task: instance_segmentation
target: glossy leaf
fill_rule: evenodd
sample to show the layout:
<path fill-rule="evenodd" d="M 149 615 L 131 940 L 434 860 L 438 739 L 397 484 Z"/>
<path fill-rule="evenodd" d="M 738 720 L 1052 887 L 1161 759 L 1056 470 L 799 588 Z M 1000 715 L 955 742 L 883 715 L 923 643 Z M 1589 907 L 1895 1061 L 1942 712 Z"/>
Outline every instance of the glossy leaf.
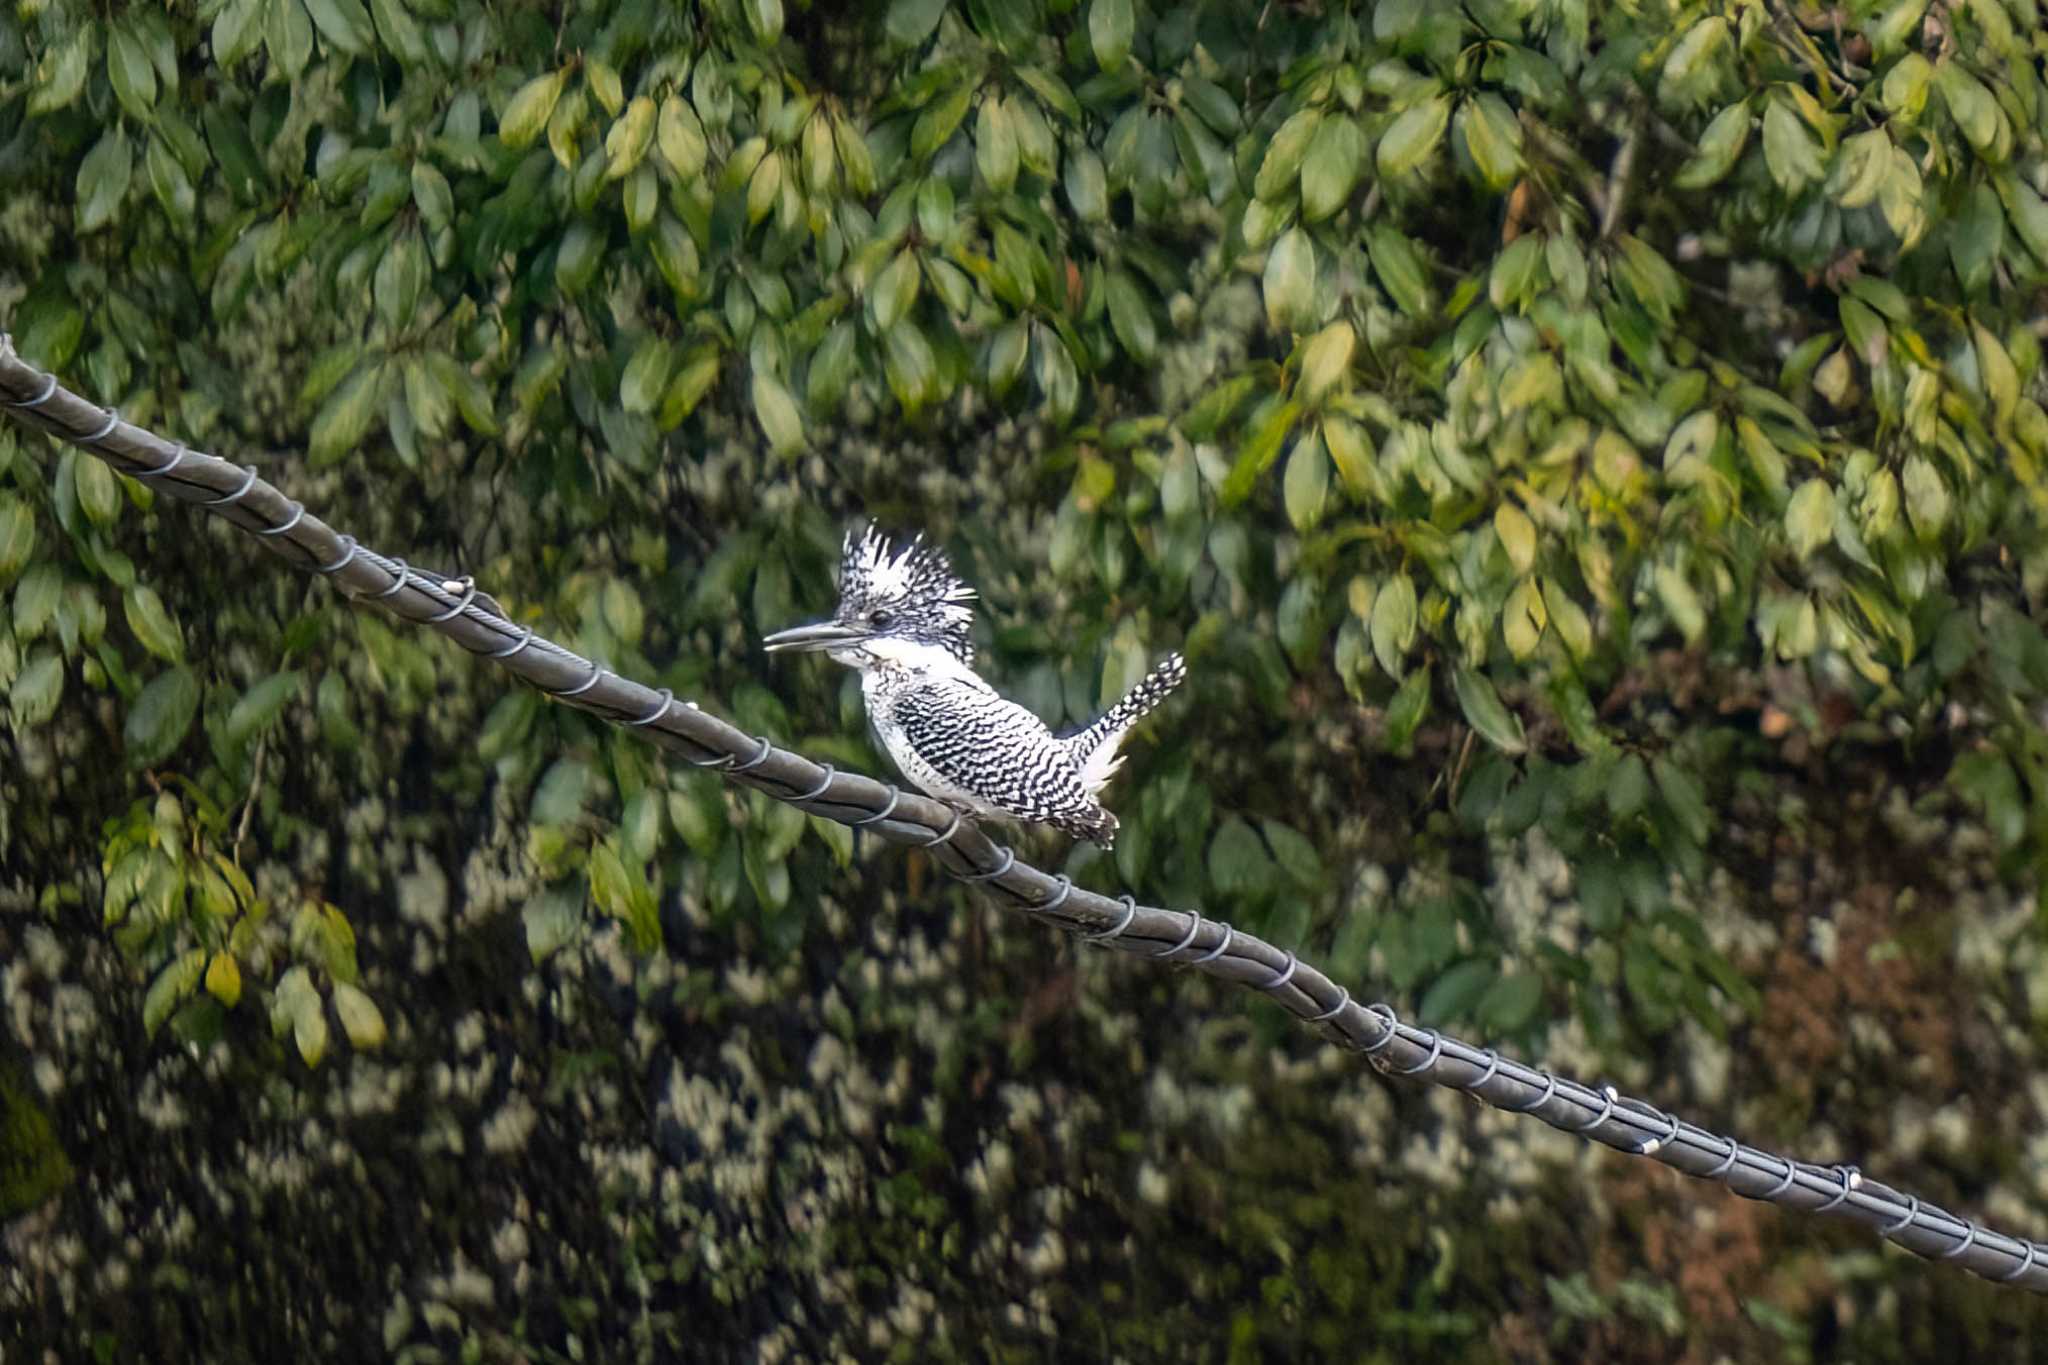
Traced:
<path fill-rule="evenodd" d="M 1527 746 L 1522 721 L 1505 707 L 1486 675 L 1466 666 L 1453 669 L 1453 681 L 1463 715 L 1472 728 L 1497 749 L 1512 755 L 1524 752 Z"/>
<path fill-rule="evenodd" d="M 1404 111 L 1382 135 L 1376 151 L 1377 167 L 1381 178 L 1394 179 L 1417 169 L 1434 153 L 1448 126 L 1451 110 L 1450 97 L 1443 95 L 1436 95 Z"/>
<path fill-rule="evenodd" d="M 123 718 L 123 744 L 129 764 L 148 768 L 164 761 L 183 740 L 197 712 L 201 692 L 196 679 L 189 669 L 179 667 L 163 672 L 142 689 Z"/>
<path fill-rule="evenodd" d="M 1123 65 L 1130 53 L 1135 27 L 1134 0 L 1088 0 L 1088 30 L 1090 43 L 1099 66 L 1105 71 L 1115 70 Z"/>

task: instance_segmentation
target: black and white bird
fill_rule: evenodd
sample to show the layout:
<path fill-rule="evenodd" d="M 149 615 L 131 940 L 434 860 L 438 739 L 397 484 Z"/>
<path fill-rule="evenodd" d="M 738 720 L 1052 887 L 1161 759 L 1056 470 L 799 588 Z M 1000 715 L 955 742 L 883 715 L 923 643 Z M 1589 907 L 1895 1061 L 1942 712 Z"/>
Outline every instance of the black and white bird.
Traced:
<path fill-rule="evenodd" d="M 1177 652 L 1165 659 L 1097 721 L 1068 736 L 1055 736 L 1038 716 L 1000 695 L 974 671 L 970 630 L 973 589 L 955 575 L 944 553 L 915 539 L 900 549 L 871 527 L 859 535 L 849 531 L 843 546 L 839 605 L 831 620 L 775 632 L 764 640 L 767 650 L 824 650 L 832 660 L 860 671 L 867 715 L 883 746 L 908 780 L 933 798 L 971 816 L 1039 822 L 1110 848 L 1119 823 L 1096 796 L 1121 764 L 1117 749 L 1134 724 L 1163 701 L 1185 678 L 1185 663 Z"/>

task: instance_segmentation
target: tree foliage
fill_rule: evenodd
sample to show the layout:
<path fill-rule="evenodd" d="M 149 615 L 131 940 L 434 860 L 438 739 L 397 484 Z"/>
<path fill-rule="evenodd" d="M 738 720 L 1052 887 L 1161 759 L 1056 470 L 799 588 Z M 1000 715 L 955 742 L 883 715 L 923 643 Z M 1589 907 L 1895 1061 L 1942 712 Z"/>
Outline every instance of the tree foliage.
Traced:
<path fill-rule="evenodd" d="M 1769 1014 L 1775 978 L 1744 925 L 1788 912 L 1771 874 L 1774 830 L 1803 838 L 1814 794 L 1857 781 L 1981 832 L 2000 876 L 2030 887 L 2048 853 L 2048 656 L 2041 316 L 2048 287 L 2048 117 L 2041 12 L 2025 0 L 1787 6 L 1527 0 L 1467 4 L 735 3 L 485 7 L 466 0 L 228 0 L 128 9 L 46 0 L 0 20 L 0 313 L 26 355 L 136 420 L 225 453 L 285 452 L 273 478 L 379 548 L 451 561 L 579 648 L 840 762 L 879 771 L 845 678 L 766 662 L 751 641 L 829 601 L 832 545 L 853 515 L 934 533 L 984 591 L 990 673 L 1048 719 L 1083 720 L 1177 644 L 1195 677 L 1121 781 L 1115 861 L 1071 855 L 1073 874 L 1225 916 L 1486 1038 L 1544 1051 L 1571 1032 L 1620 1059 Z M 479 904 L 514 905 L 532 958 L 587 944 L 606 916 L 642 951 L 740 953 L 771 966 L 816 958 L 840 892 L 901 879 L 901 859 L 867 870 L 846 832 L 659 764 L 642 748 L 248 559 L 96 462 L 0 431 L 1 841 L 26 871 L 7 893 L 59 918 L 100 912 L 140 975 L 136 1014 L 205 1046 L 373 1049 L 420 999 L 357 961 L 364 923 L 466 877 Z M 1570 889 L 1541 924 L 1509 911 L 1527 849 L 1560 854 Z M 1594 1319 L 1620 1301 L 1563 1286 L 1547 1313 Z M 466 849 L 511 844 L 487 892 Z"/>

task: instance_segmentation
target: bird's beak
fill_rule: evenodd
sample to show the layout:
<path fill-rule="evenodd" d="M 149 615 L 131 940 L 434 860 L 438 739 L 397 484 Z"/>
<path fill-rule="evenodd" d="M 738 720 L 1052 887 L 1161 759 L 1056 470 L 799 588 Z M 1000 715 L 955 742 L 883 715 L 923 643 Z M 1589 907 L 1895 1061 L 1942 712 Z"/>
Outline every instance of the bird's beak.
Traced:
<path fill-rule="evenodd" d="M 868 638 L 869 632 L 834 621 L 825 621 L 786 629 L 766 636 L 763 642 L 767 652 L 794 651 L 818 651 Z"/>

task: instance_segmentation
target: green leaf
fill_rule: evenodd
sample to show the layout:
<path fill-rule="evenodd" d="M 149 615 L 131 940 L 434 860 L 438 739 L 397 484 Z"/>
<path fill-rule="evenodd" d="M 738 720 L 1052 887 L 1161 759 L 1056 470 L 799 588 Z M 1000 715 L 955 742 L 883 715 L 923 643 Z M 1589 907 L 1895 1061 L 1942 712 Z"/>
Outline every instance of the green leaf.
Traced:
<path fill-rule="evenodd" d="M 1543 238 L 1533 234 L 1524 234 L 1509 245 L 1496 257 L 1488 278 L 1488 301 L 1500 312 L 1515 311 L 1525 307 L 1542 267 L 1545 253 Z"/>
<path fill-rule="evenodd" d="M 890 264 L 879 273 L 869 291 L 869 310 L 877 333 L 885 332 L 906 315 L 914 304 L 920 285 L 920 275 L 914 253 L 906 247 L 896 253 Z"/>
<path fill-rule="evenodd" d="M 1592 624 L 1587 612 L 1555 579 L 1545 577 L 1542 581 L 1543 600 L 1551 624 L 1574 659 L 1583 660 L 1591 653 L 1593 642 Z"/>
<path fill-rule="evenodd" d="M 1506 190 L 1522 174 L 1521 127 L 1500 95 L 1487 90 L 1464 102 L 1457 115 L 1465 146 L 1482 183 L 1495 191 Z"/>
<path fill-rule="evenodd" d="M 1242 503 L 1277 457 L 1286 436 L 1299 412 L 1299 404 L 1288 402 L 1272 406 L 1265 417 L 1243 442 L 1229 472 L 1219 490 L 1219 502 L 1226 510 Z"/>
<path fill-rule="evenodd" d="M 308 10 L 319 33 L 334 50 L 355 57 L 365 56 L 373 50 L 376 38 L 375 31 L 368 14 L 357 0 L 306 0 Z"/>
<path fill-rule="evenodd" d="M 755 414 L 773 450 L 779 455 L 788 457 L 803 449 L 805 444 L 805 431 L 802 417 L 793 399 L 780 379 L 764 369 L 757 368 L 752 377 L 751 394 Z"/>
<path fill-rule="evenodd" d="M 1310 531 L 1322 520 L 1326 506 L 1329 481 L 1329 465 L 1320 436 L 1313 427 L 1297 440 L 1289 457 L 1283 479 L 1283 502 L 1289 521 L 1298 532 Z"/>
<path fill-rule="evenodd" d="M 1521 508 L 1504 501 L 1497 506 L 1493 518 L 1493 526 L 1516 574 L 1523 575 L 1528 574 L 1534 565 L 1537 549 L 1537 532 L 1533 521 Z"/>
<path fill-rule="evenodd" d="M 1787 505 L 1784 521 L 1786 532 L 1799 559 L 1803 561 L 1832 538 L 1835 513 L 1835 499 L 1832 487 L 1825 480 L 1816 478 L 1803 483 Z"/>
<path fill-rule="evenodd" d="M 373 294 L 379 318 L 387 330 L 394 333 L 405 331 L 415 320 L 420 299 L 428 284 L 429 266 L 424 248 L 416 230 L 407 229 L 397 232 L 388 249 L 382 254 L 374 277 Z"/>
<path fill-rule="evenodd" d="M 1483 996 L 1499 981 L 1499 967 L 1492 961 L 1468 960 L 1456 964 L 1440 975 L 1424 993 L 1417 1006 L 1417 1017 L 1426 1025 L 1435 1026 L 1466 1017 Z"/>
<path fill-rule="evenodd" d="M 1657 787 L 1667 806 L 1694 843 L 1704 845 L 1710 835 L 1712 823 L 1702 787 L 1695 775 L 1661 754 L 1651 763 L 1651 770 Z"/>
<path fill-rule="evenodd" d="M 1465 718 L 1475 731 L 1501 751 L 1510 755 L 1519 755 L 1527 750 L 1526 738 L 1520 718 L 1509 712 L 1486 676 L 1477 670 L 1461 665 L 1453 668 L 1453 683 Z"/>
<path fill-rule="evenodd" d="M 901 47 L 912 47 L 922 44 L 937 26 L 947 7 L 947 0 L 892 0 L 885 19 L 885 32 L 892 43 Z"/>
<path fill-rule="evenodd" d="M 143 1004 L 143 1020 L 146 1032 L 153 1036 L 175 1009 L 197 990 L 206 968 L 209 954 L 205 948 L 196 947 L 187 950 L 166 964 L 154 979 L 145 996 Z"/>
<path fill-rule="evenodd" d="M 910 147 L 911 157 L 921 163 L 926 162 L 950 140 L 963 121 L 973 93 L 973 82 L 962 80 L 928 104 L 920 114 L 913 125 Z"/>
<path fill-rule="evenodd" d="M 1349 322 L 1339 320 L 1328 325 L 1311 338 L 1303 350 L 1298 395 L 1304 402 L 1312 402 L 1332 389 L 1348 371 L 1355 346 L 1355 334 Z"/>
<path fill-rule="evenodd" d="M 1993 832 L 2001 849 L 2011 850 L 2024 839 L 2029 822 L 2029 810 L 2010 762 L 2001 753 L 1979 750 L 1961 755 L 1950 770 L 1948 781 L 1966 798 L 1983 806 L 1987 824 Z"/>
<path fill-rule="evenodd" d="M 1986 395 L 1991 401 L 1995 422 L 2002 427 L 2011 422 L 2020 398 L 2020 384 L 2018 371 L 2006 349 L 1992 333 L 1981 324 L 1972 320 L 1972 334 L 1981 379 Z"/>
<path fill-rule="evenodd" d="M 1706 189 L 1722 180 L 1735 165 L 1746 145 L 1752 122 L 1749 102 L 1745 99 L 1723 109 L 1708 125 L 1701 135 L 1696 152 L 1679 169 L 1673 178 L 1673 186 L 1682 190 Z"/>
<path fill-rule="evenodd" d="M 1376 158 L 1379 175 L 1385 179 L 1394 179 L 1413 171 L 1432 155 L 1447 129 L 1451 111 L 1451 101 L 1447 95 L 1439 94 L 1411 107 L 1398 116 L 1382 136 L 1377 148 Z"/>
<path fill-rule="evenodd" d="M 1084 146 L 1070 150 L 1067 156 L 1063 179 L 1066 196 L 1075 216 L 1085 223 L 1102 222 L 1108 216 L 1108 195 L 1106 174 L 1101 159 L 1093 149 Z"/>
<path fill-rule="evenodd" d="M 848 188 L 861 196 L 874 192 L 876 182 L 872 156 L 862 131 L 848 120 L 835 117 L 834 124 L 835 146 Z"/>
<path fill-rule="evenodd" d="M 1863 31 L 1876 55 L 1881 58 L 1890 57 L 1908 44 L 1919 31 L 1928 0 L 1895 0 L 1892 4 L 1876 15 L 1875 20 L 1864 25 Z"/>
<path fill-rule="evenodd" d="M 123 727 L 123 743 L 131 767 L 152 767 L 166 759 L 183 740 L 197 712 L 200 696 L 199 684 L 189 668 L 177 667 L 162 673 L 141 690 L 127 712 Z"/>
<path fill-rule="evenodd" d="M 214 62 L 223 69 L 233 66 L 255 50 L 263 40 L 262 26 L 257 22 L 263 15 L 264 0 L 229 0 L 215 16 L 210 34 L 210 46 Z"/>
<path fill-rule="evenodd" d="M 1808 184 L 1819 179 L 1823 172 L 1819 146 L 1808 126 L 1785 98 L 1772 98 L 1767 101 L 1763 121 L 1763 141 L 1766 163 L 1773 178 L 1787 195 L 1795 195 Z"/>
<path fill-rule="evenodd" d="M 1374 655 L 1380 666 L 1390 677 L 1403 677 L 1403 659 L 1415 640 L 1418 621 L 1418 602 L 1413 580 L 1404 572 L 1397 572 L 1381 587 L 1374 600 L 1370 625 L 1370 632 Z"/>
<path fill-rule="evenodd" d="M 572 941 L 583 920 L 584 896 L 572 881 L 545 888 L 528 900 L 522 910 L 522 922 L 530 957 L 537 964 Z"/>
<path fill-rule="evenodd" d="M 565 86 L 567 70 L 557 70 L 532 78 L 518 90 L 507 104 L 500 118 L 499 135 L 506 147 L 522 149 L 534 142 L 547 126 Z M 664 141 L 664 153 L 668 150 Z"/>
<path fill-rule="evenodd" d="M 1904 148 L 1894 146 L 1891 155 L 1891 164 L 1879 192 L 1879 203 L 1887 224 L 1900 239 L 1902 250 L 1910 250 L 1924 234 L 1928 225 L 1928 218 L 1923 206 L 1923 183 L 1917 160 Z"/>
<path fill-rule="evenodd" d="M 118 22 L 110 27 L 107 54 L 107 71 L 116 99 L 130 116 L 143 123 L 151 122 L 157 95 L 157 74 L 144 46 L 131 24 Z"/>
<path fill-rule="evenodd" d="M 212 955 L 205 972 L 204 981 L 205 989 L 226 1007 L 233 1008 L 239 1001 L 242 991 L 242 981 L 238 961 L 229 951 L 217 950 Z"/>
<path fill-rule="evenodd" d="M 907 414 L 915 414 L 936 397 L 938 390 L 937 359 L 929 342 L 912 320 L 907 319 L 894 326 L 884 337 L 884 371 L 892 392 Z M 1065 348 L 1059 348 L 1060 357 L 1065 357 Z"/>
<path fill-rule="evenodd" d="M 64 682 L 64 667 L 62 657 L 48 650 L 38 650 L 13 680 L 9 694 L 9 707 L 14 728 L 20 730 L 40 725 L 53 715 L 61 698 Z"/>
<path fill-rule="evenodd" d="M 1414 318 L 1422 318 L 1434 313 L 1433 300 L 1423 259 L 1411 241 L 1391 226 L 1377 225 L 1368 232 L 1371 264 L 1382 285 L 1402 312 Z"/>
<path fill-rule="evenodd" d="M 670 430 L 686 419 L 716 382 L 720 371 L 719 358 L 712 352 L 685 363 L 664 394 L 658 421 L 663 430 Z"/>
<path fill-rule="evenodd" d="M 1209 80 L 1191 75 L 1182 80 L 1182 97 L 1186 104 L 1217 137 L 1226 138 L 1234 137 L 1240 129 L 1241 120 L 1236 100 L 1221 87 Z"/>
<path fill-rule="evenodd" d="M 1991 92 L 1969 72 L 1961 61 L 1947 59 L 1935 68 L 1935 83 L 1942 93 L 1950 114 L 1970 144 L 1979 154 L 1997 162 L 2005 158 L 1997 152 L 2002 137 L 2007 136 L 2003 117 Z"/>
<path fill-rule="evenodd" d="M 1253 182 L 1253 193 L 1259 200 L 1273 200 L 1286 193 L 1296 185 L 1304 161 L 1322 125 L 1324 116 L 1321 110 L 1312 106 L 1298 109 L 1283 122 L 1268 142 Z"/>
<path fill-rule="evenodd" d="M 161 135 L 150 137 L 145 156 L 145 168 L 154 194 L 172 222 L 188 228 L 196 215 L 197 198 L 189 174 Z"/>
<path fill-rule="evenodd" d="M 588 288 L 604 258 L 605 236 L 588 222 L 579 220 L 571 223 L 563 235 L 555 262 L 555 282 L 564 295 L 573 296 L 580 294 Z"/>
<path fill-rule="evenodd" d="M 977 119 L 975 138 L 976 167 L 984 183 L 995 193 L 1008 193 L 1014 185 L 1020 162 L 1020 148 L 1015 121 L 1003 100 L 992 92 L 982 98 Z"/>
<path fill-rule="evenodd" d="M 292 994 L 290 1008 L 290 1022 L 296 1047 L 308 1067 L 317 1067 L 324 1056 L 329 1043 L 329 1031 L 322 998 L 308 981 L 303 990 Z"/>
<path fill-rule="evenodd" d="M 663 214 L 647 238 L 647 248 L 663 278 L 680 301 L 688 302 L 695 299 L 698 292 L 700 260 L 697 246 L 685 228 L 675 218 Z"/>
<path fill-rule="evenodd" d="M 1408 755 L 1415 734 L 1428 712 L 1432 691 L 1432 665 L 1426 664 L 1407 676 L 1389 705 L 1387 713 L 1387 742 L 1389 750 L 1398 755 Z"/>
<path fill-rule="evenodd" d="M 1697 593 L 1685 576 L 1672 564 L 1660 563 L 1654 569 L 1653 580 L 1658 595 L 1672 621 L 1689 645 L 1697 642 L 1704 632 L 1706 623 L 1705 612 Z"/>
<path fill-rule="evenodd" d="M 1313 324 L 1319 307 L 1315 248 L 1308 234 L 1299 227 L 1283 234 L 1268 253 L 1263 280 L 1264 297 L 1268 318 L 1276 328 L 1300 331 Z"/>
<path fill-rule="evenodd" d="M 352 1047 L 361 1050 L 380 1048 L 386 1040 L 386 1028 L 381 1012 L 369 996 L 356 986 L 342 981 L 332 983 L 332 996 L 336 1011 Z"/>
<path fill-rule="evenodd" d="M 351 374 L 323 403 L 310 428 L 308 454 L 312 466 L 317 469 L 334 463 L 344 456 L 354 454 L 366 435 L 377 408 L 384 369 L 382 360 L 370 360 L 359 363 Z"/>
<path fill-rule="evenodd" d="M 2012 226 L 2041 267 L 2048 270 L 2048 204 L 2024 181 L 2008 172 L 2001 172 L 1993 181 L 1996 192 L 2000 197 Z"/>
<path fill-rule="evenodd" d="M 1315 845 L 1307 836 L 1290 826 L 1275 820 L 1262 820 L 1260 827 L 1276 861 L 1301 891 L 1310 892 L 1320 889 L 1324 876 L 1322 859 Z"/>
<path fill-rule="evenodd" d="M 62 572 L 55 563 L 45 561 L 33 566 L 23 575 L 15 593 L 13 619 L 15 635 L 24 643 L 37 637 L 54 616 L 64 588 Z"/>
<path fill-rule="evenodd" d="M 1543 978 L 1534 972 L 1517 972 L 1501 976 L 1485 993 L 1477 1004 L 1476 1016 L 1487 1036 L 1512 1035 L 1530 1027 L 1536 1020 L 1543 1004 L 1545 988 Z"/>
<path fill-rule="evenodd" d="M 670 379 L 674 360 L 673 348 L 666 339 L 658 336 L 649 336 L 642 341 L 627 364 L 621 380 L 620 395 L 621 406 L 629 413 L 647 414 L 654 411 Z"/>
<path fill-rule="evenodd" d="M 606 584 L 601 595 L 601 613 L 607 626 L 615 637 L 627 645 L 637 647 L 640 643 L 644 632 L 645 612 L 640 597 L 631 585 L 621 579 L 611 579 Z"/>
<path fill-rule="evenodd" d="M 36 543 L 36 529 L 33 516 L 27 504 L 11 493 L 0 493 L 0 588 L 7 586 L 30 560 Z"/>
<path fill-rule="evenodd" d="M 1108 308 L 1114 332 L 1127 353 L 1140 362 L 1149 360 L 1156 349 L 1157 331 L 1151 308 L 1141 288 L 1128 271 L 1113 268 L 1107 275 L 1105 282 Z"/>
<path fill-rule="evenodd" d="M 96 527 L 110 526 L 118 514 L 121 503 L 121 494 L 115 475 L 105 461 L 80 454 L 76 462 L 74 475 L 76 496 L 80 510 L 84 512 L 88 521 Z"/>
<path fill-rule="evenodd" d="M 682 95 L 673 92 L 664 98 L 657 113 L 655 139 L 657 148 L 678 179 L 685 183 L 693 182 L 702 174 L 708 155 L 708 140 L 696 112 Z"/>
<path fill-rule="evenodd" d="M 1661 74 L 1663 82 L 1675 87 L 1691 86 L 1700 80 L 1701 70 L 1726 43 L 1729 35 L 1728 22 L 1723 16 L 1716 14 L 1706 16 L 1690 26 L 1683 37 L 1673 46 L 1665 61 Z"/>
<path fill-rule="evenodd" d="M 1893 142 L 1885 129 L 1873 129 L 1844 139 L 1837 156 L 1835 178 L 1840 187 L 1837 197 L 1843 208 L 1859 208 L 1876 201 L 1891 167 Z"/>
<path fill-rule="evenodd" d="M 125 201 L 132 181 L 133 149 L 127 134 L 119 125 L 109 127 L 81 162 L 76 180 L 77 210 L 76 228 L 80 233 L 91 233 L 107 225 Z"/>
<path fill-rule="evenodd" d="M 1902 481 L 1906 507 L 1916 532 L 1922 541 L 1931 543 L 1938 539 L 1948 520 L 1951 501 L 1948 488 L 1931 462 L 1917 453 L 1906 460 L 1902 473 Z"/>
<path fill-rule="evenodd" d="M 130 586 L 124 594 L 125 615 L 130 629 L 148 652 L 168 662 L 175 663 L 182 661 L 184 646 L 181 632 L 177 624 L 169 615 L 156 591 L 148 585 L 138 583 Z"/>
<path fill-rule="evenodd" d="M 1994 191 L 1988 184 L 1974 185 L 1964 196 L 1955 214 L 1949 240 L 1950 257 L 1963 291 L 1973 294 L 1982 292 L 1990 283 L 1993 266 L 2002 253 L 2005 219 Z"/>
<path fill-rule="evenodd" d="M 1211 883 L 1221 895 L 1237 897 L 1256 897 L 1271 893 L 1273 864 L 1264 844 L 1250 825 L 1242 819 L 1232 816 L 1221 823 L 1209 845 L 1207 863 Z"/>
<path fill-rule="evenodd" d="M 84 87 L 97 27 L 94 23 L 75 23 L 69 38 L 45 50 L 34 69 L 32 86 L 26 104 L 26 112 L 32 119 L 51 114 L 70 106 Z"/>
<path fill-rule="evenodd" d="M 1091 47 L 1101 69 L 1106 72 L 1121 68 L 1130 54 L 1134 33 L 1135 21 L 1133 0 L 1091 0 L 1088 18 L 1088 28 Z"/>
<path fill-rule="evenodd" d="M 625 103 L 622 78 L 614 67 L 601 59 L 591 58 L 584 61 L 583 70 L 586 83 L 606 113 L 614 117 L 618 116 Z"/>
<path fill-rule="evenodd" d="M 1353 118 L 1332 115 L 1322 121 L 1300 167 L 1302 217 L 1307 221 L 1317 221 L 1332 215 L 1349 200 L 1364 169 L 1368 151 L 1365 135 Z"/>
<path fill-rule="evenodd" d="M 781 0 L 746 0 L 745 9 L 749 23 L 757 39 L 771 46 L 779 40 L 784 28 L 784 14 Z"/>
<path fill-rule="evenodd" d="M 606 169 L 606 180 L 620 180 L 639 166 L 654 138 L 656 123 L 656 105 L 650 97 L 643 95 L 633 98 L 607 133 L 605 141 Z"/>
<path fill-rule="evenodd" d="M 228 742 L 238 745 L 244 744 L 276 719 L 283 709 L 299 693 L 302 677 L 298 671 L 285 671 L 270 676 L 258 682 L 241 695 L 229 712 L 225 730 Z"/>
<path fill-rule="evenodd" d="M 1374 495 L 1378 487 L 1374 465 L 1375 453 L 1368 435 L 1357 423 L 1338 413 L 1330 413 L 1324 417 L 1321 428 L 1325 444 L 1340 478 L 1353 497 L 1362 499 Z"/>

